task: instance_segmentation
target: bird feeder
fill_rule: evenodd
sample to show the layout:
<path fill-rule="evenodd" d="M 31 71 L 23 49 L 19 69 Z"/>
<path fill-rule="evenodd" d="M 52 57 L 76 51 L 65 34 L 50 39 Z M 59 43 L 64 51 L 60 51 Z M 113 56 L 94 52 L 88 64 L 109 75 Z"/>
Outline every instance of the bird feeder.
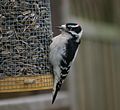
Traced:
<path fill-rule="evenodd" d="M 51 42 L 52 33 L 51 24 L 50 0 L 0 0 L 0 93 L 9 92 L 27 91 L 36 90 L 42 90 L 51 89 L 53 84 L 53 79 L 52 77 L 50 64 L 48 60 L 49 48 L 49 46 Z"/>

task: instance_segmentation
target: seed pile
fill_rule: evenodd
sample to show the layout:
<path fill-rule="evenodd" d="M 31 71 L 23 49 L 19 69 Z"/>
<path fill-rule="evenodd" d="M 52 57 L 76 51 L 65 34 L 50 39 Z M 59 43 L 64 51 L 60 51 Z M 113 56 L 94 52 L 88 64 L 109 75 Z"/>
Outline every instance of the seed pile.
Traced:
<path fill-rule="evenodd" d="M 49 47 L 51 40 L 50 41 L 52 34 L 51 30 L 50 7 L 50 1 L 48 0 L 0 0 L 0 77 L 9 76 L 33 75 L 48 73 L 50 70 L 50 65 L 49 67 L 48 57 Z"/>

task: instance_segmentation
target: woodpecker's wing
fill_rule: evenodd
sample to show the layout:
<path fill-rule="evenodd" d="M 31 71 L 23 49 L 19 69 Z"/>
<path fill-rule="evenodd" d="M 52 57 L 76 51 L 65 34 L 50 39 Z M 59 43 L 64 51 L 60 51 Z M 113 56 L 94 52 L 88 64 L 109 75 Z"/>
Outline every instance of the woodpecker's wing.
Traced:
<path fill-rule="evenodd" d="M 73 61 L 74 57 L 76 57 L 75 53 L 76 55 L 78 48 L 78 47 L 80 43 L 80 41 L 78 42 L 76 42 L 76 40 L 72 38 L 71 39 L 70 38 L 66 44 L 66 51 L 64 55 L 63 56 L 62 55 L 63 59 L 61 62 L 61 66 L 64 67 L 69 67 L 69 66 Z M 63 62 L 64 62 L 64 63 L 63 64 Z"/>
<path fill-rule="evenodd" d="M 60 78 L 64 81 L 64 80 L 69 72 L 71 65 L 73 61 L 73 59 L 77 56 L 75 54 L 77 53 L 78 47 L 80 43 L 81 42 L 76 43 L 78 42 L 75 42 L 75 40 L 71 38 L 71 40 L 70 38 L 66 44 L 66 54 L 62 55 L 62 59 L 63 58 L 60 63 L 61 74 Z"/>

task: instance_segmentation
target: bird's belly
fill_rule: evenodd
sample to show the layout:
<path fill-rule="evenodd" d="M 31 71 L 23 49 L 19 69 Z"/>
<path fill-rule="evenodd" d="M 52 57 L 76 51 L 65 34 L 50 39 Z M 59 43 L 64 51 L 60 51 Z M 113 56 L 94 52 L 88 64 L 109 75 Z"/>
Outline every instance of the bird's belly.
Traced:
<path fill-rule="evenodd" d="M 51 50 L 50 55 L 49 59 L 50 57 L 50 62 L 51 62 L 53 66 L 58 65 L 59 65 L 62 58 L 62 56 L 64 53 L 65 49 L 62 47 L 56 47 L 58 48 L 53 48 L 55 49 Z"/>

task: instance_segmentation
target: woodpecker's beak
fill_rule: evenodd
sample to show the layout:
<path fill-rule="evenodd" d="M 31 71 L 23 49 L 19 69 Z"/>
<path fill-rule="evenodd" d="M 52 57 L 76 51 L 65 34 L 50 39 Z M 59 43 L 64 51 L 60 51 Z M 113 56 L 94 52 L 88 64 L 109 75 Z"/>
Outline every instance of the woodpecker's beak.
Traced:
<path fill-rule="evenodd" d="M 66 26 L 64 25 L 60 25 L 62 26 L 57 26 L 55 27 L 61 30 L 66 30 Z"/>
<path fill-rule="evenodd" d="M 54 26 L 58 29 L 62 29 L 62 27 L 60 26 Z"/>

